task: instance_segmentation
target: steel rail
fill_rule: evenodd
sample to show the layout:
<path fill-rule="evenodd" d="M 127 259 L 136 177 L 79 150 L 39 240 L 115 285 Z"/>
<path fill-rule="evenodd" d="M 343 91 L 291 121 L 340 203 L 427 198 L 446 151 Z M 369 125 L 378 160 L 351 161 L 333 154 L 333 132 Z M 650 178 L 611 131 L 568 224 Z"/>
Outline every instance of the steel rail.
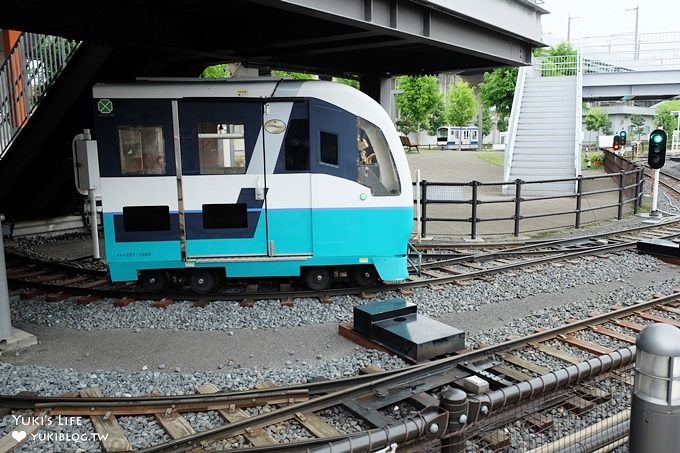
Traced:
<path fill-rule="evenodd" d="M 598 255 L 635 248 L 636 242 L 627 240 L 619 243 L 598 245 L 580 250 L 565 250 L 561 254 L 556 252 L 551 256 L 521 261 L 487 269 L 464 272 L 451 276 L 433 277 L 427 279 L 366 287 L 337 288 L 318 291 L 308 290 L 266 291 L 252 293 L 243 292 L 235 293 L 214 293 L 199 295 L 187 290 L 167 291 L 163 293 L 152 293 L 140 291 L 128 285 L 121 285 L 124 289 L 114 287 L 105 289 L 72 286 L 64 287 L 46 282 L 34 282 L 8 277 L 8 281 L 15 285 L 22 285 L 48 291 L 60 291 L 75 295 L 95 295 L 105 298 L 133 298 L 139 300 L 160 300 L 170 298 L 189 301 L 218 301 L 271 300 L 294 298 L 319 298 L 346 295 L 375 294 L 383 292 L 450 283 L 462 280 L 480 277 L 523 267 L 542 264 L 590 255 Z M 486 259 L 490 259 L 515 252 L 515 254 L 541 247 L 554 246 L 592 239 L 614 238 L 620 235 L 676 226 L 680 224 L 680 219 L 674 219 L 669 221 L 648 226 L 638 226 L 604 234 L 600 233 L 587 236 L 528 244 L 502 251 L 482 252 L 459 259 L 468 261 Z M 680 236 L 680 233 L 659 235 L 660 239 L 671 239 Z M 50 261 L 47 266 L 53 265 Z"/>

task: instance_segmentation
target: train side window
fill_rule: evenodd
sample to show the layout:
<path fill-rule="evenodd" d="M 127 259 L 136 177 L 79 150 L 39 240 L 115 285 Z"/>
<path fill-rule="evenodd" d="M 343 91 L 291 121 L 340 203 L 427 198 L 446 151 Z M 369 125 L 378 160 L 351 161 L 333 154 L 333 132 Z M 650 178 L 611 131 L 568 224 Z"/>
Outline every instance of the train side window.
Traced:
<path fill-rule="evenodd" d="M 198 134 L 200 174 L 244 174 L 246 170 L 246 160 L 244 128 L 244 124 L 208 122 L 198 124 Z"/>
<path fill-rule="evenodd" d="M 339 160 L 338 157 L 338 137 L 336 134 L 322 131 L 320 134 L 320 158 L 321 162 L 328 164 L 334 165 L 338 165 Z"/>
<path fill-rule="evenodd" d="M 123 227 L 126 232 L 139 232 L 166 231 L 170 230 L 170 218 L 168 206 L 125 206 L 123 209 Z"/>
<path fill-rule="evenodd" d="M 310 161 L 309 157 L 310 153 L 309 140 L 309 123 L 308 119 L 291 119 L 287 129 L 285 141 L 285 169 L 288 171 L 308 171 L 310 168 Z"/>
<path fill-rule="evenodd" d="M 241 228 L 248 228 L 248 220 L 247 205 L 244 203 L 236 203 L 234 204 L 205 204 L 202 206 L 203 216 L 203 225 L 205 229 Z"/>
<path fill-rule="evenodd" d="M 163 132 L 161 126 L 121 126 L 118 128 L 119 148 L 122 175 L 163 175 L 166 171 Z"/>
<path fill-rule="evenodd" d="M 373 196 L 395 196 L 401 193 L 400 181 L 390 147 L 382 131 L 376 126 L 361 118 L 357 118 L 357 145 L 358 155 L 357 162 L 358 168 L 357 177 L 360 184 L 370 187 Z"/>

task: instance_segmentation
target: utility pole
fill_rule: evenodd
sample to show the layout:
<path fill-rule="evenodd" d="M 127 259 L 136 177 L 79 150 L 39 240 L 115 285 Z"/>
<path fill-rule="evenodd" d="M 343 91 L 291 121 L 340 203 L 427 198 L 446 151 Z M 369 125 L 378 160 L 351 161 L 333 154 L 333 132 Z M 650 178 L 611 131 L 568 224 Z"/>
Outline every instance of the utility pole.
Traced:
<path fill-rule="evenodd" d="M 571 42 L 571 23 L 572 19 L 577 19 L 580 17 L 575 17 L 569 16 L 568 19 L 568 23 L 567 38 L 567 42 Z"/>
<path fill-rule="evenodd" d="M 640 50 L 639 41 L 639 4 L 635 8 L 627 9 L 626 12 L 631 11 L 635 11 L 636 16 L 635 23 L 635 27 L 634 54 L 634 58 L 636 61 L 639 60 L 639 54 Z"/>

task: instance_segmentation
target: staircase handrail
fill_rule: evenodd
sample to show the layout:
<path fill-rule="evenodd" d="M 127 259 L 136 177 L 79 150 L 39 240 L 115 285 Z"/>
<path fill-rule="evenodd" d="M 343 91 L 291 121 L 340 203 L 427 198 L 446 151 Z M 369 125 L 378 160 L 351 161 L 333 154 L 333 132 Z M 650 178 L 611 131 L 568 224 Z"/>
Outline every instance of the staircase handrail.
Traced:
<path fill-rule="evenodd" d="M 1 160 L 23 128 L 28 120 L 65 68 L 79 46 L 80 42 L 59 37 L 23 32 L 19 37 L 0 67 L 0 158 Z"/>
<path fill-rule="evenodd" d="M 582 147 L 583 132 L 582 109 L 582 97 L 583 75 L 583 54 L 580 48 L 577 52 L 577 67 L 576 76 L 574 120 L 575 122 L 575 148 L 574 152 L 575 166 L 575 176 L 581 175 L 581 160 L 580 156 Z"/>
<path fill-rule="evenodd" d="M 509 182 L 511 165 L 514 150 L 515 142 L 519 119 L 524 87 L 528 72 L 533 70 L 533 66 L 523 66 L 519 67 L 516 85 L 511 109 L 511 113 L 508 125 L 508 132 L 506 140 L 506 150 L 504 158 L 504 180 Z"/>

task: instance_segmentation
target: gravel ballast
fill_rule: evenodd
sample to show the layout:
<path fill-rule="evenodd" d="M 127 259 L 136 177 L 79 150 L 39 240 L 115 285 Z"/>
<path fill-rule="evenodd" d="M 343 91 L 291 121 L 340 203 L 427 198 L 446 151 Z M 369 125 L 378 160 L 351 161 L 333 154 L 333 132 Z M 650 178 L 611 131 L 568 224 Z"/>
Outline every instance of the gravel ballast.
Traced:
<path fill-rule="evenodd" d="M 107 396 L 139 396 L 156 391 L 166 394 L 192 394 L 198 386 L 211 383 L 223 390 L 244 390 L 266 381 L 279 385 L 302 383 L 320 377 L 332 379 L 355 374 L 365 366 L 376 365 L 389 370 L 407 365 L 401 359 L 356 346 L 338 335 L 337 324 L 351 320 L 353 306 L 369 301 L 347 296 L 334 298 L 330 305 L 308 300 L 297 300 L 293 308 L 283 307 L 276 301 L 263 301 L 248 309 L 229 302 L 217 302 L 200 309 L 187 302 L 180 302 L 165 309 L 152 308 L 151 303 L 141 302 L 115 309 L 108 300 L 86 306 L 78 305 L 73 299 L 54 304 L 40 299 L 26 302 L 14 294 L 10 300 L 14 325 L 29 331 L 61 330 L 63 334 L 23 351 L 3 353 L 0 374 L 5 394 L 31 390 L 49 396 L 96 386 Z M 475 281 L 466 286 L 451 285 L 438 289 L 419 288 L 408 299 L 418 305 L 419 312 L 465 330 L 467 347 L 502 342 L 510 336 L 532 333 L 536 327 L 555 327 L 569 317 L 582 318 L 592 311 L 607 311 L 614 305 L 629 305 L 658 293 L 667 294 L 680 287 L 680 277 L 675 267 L 648 256 L 626 252 L 592 260 L 583 259 L 560 267 L 545 265 L 542 270 L 531 272 L 519 271 L 493 277 L 491 282 Z M 43 451 L 46 444 L 54 446 L 54 451 L 98 451 L 98 441 L 81 437 L 74 439 L 28 442 L 17 451 Z M 148 431 L 148 427 L 130 428 L 129 423 L 144 423 L 127 420 L 128 437 L 137 449 L 163 440 L 162 430 L 140 437 L 136 431 Z M 85 419 L 83 424 L 42 429 L 43 433 L 95 433 Z M 213 413 L 194 414 L 192 424 L 201 430 L 217 426 Z M 15 430 L 16 421 L 9 415 L 0 420 L 0 434 Z M 197 360 L 190 369 L 181 358 L 207 356 L 207 367 Z M 610 412 L 620 411 L 628 402 L 623 398 Z M 396 297 L 386 293 L 381 299 Z M 98 355 L 109 356 L 110 363 Z M 66 343 L 52 345 L 58 339 Z"/>
<path fill-rule="evenodd" d="M 152 301 L 140 301 L 125 307 L 115 307 L 109 299 L 82 306 L 73 299 L 55 303 L 39 297 L 29 301 L 20 300 L 18 293 L 11 293 L 10 301 L 13 326 L 37 336 L 39 344 L 21 351 L 5 351 L 0 356 L 0 379 L 3 395 L 32 390 L 45 397 L 99 386 L 105 396 L 139 396 L 155 391 L 165 394 L 192 394 L 199 385 L 211 383 L 223 390 L 244 390 L 266 381 L 279 385 L 302 383 L 321 377 L 332 379 L 355 374 L 368 364 L 390 369 L 407 366 L 403 360 L 384 353 L 359 347 L 338 334 L 338 325 L 352 320 L 353 306 L 372 302 L 351 296 L 334 297 L 329 305 L 314 299 L 297 299 L 293 307 L 284 307 L 277 301 L 259 301 L 252 307 L 242 307 L 234 302 L 214 302 L 200 309 L 191 302 L 179 301 L 165 309 L 154 308 Z M 471 348 L 502 342 L 511 336 L 531 334 L 537 327 L 548 328 L 559 326 L 568 318 L 584 318 L 591 312 L 607 312 L 615 305 L 627 306 L 659 294 L 668 294 L 680 287 L 678 267 L 632 252 L 623 252 L 606 258 L 582 259 L 561 266 L 545 265 L 538 271 L 520 271 L 493 276 L 489 282 L 475 280 L 464 286 L 450 285 L 440 288 L 418 288 L 408 297 L 394 293 L 385 293 L 373 300 L 401 297 L 416 304 L 420 313 L 466 331 L 466 347 Z M 82 438 L 27 443 L 15 451 L 100 451 L 99 440 L 84 437 L 95 432 L 85 419 L 82 425 L 56 426 L 41 430 L 46 433 L 82 433 Z M 135 450 L 162 440 L 162 432 L 141 436 L 131 433 L 147 429 L 140 425 L 138 430 L 128 427 Z M 209 413 L 196 415 L 192 423 L 199 429 L 214 427 L 218 417 Z M 0 419 L 0 436 L 10 432 L 18 425 L 11 414 Z M 610 410 L 616 412 L 629 403 L 624 400 Z M 663 209 L 670 212 L 675 207 L 664 205 Z"/>

